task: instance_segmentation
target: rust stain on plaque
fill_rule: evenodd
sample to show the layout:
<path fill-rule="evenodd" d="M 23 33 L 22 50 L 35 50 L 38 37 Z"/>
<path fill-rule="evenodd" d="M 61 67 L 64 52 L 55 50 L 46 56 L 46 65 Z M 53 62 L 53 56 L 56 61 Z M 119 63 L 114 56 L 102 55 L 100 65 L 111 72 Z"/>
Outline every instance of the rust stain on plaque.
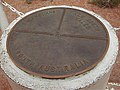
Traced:
<path fill-rule="evenodd" d="M 48 9 L 40 11 L 38 11 L 25 17 L 16 24 L 12 29 L 8 36 L 7 41 L 7 47 L 8 53 L 10 56 L 15 65 L 24 71 L 30 74 L 35 75 L 46 78 L 64 78 L 81 74 L 89 70 L 90 70 L 98 64 L 103 58 L 107 51 L 109 44 L 109 36 L 107 31 L 104 25 L 97 19 L 95 17 L 84 12 L 79 10 L 66 8 L 54 8 L 52 9 Z"/>

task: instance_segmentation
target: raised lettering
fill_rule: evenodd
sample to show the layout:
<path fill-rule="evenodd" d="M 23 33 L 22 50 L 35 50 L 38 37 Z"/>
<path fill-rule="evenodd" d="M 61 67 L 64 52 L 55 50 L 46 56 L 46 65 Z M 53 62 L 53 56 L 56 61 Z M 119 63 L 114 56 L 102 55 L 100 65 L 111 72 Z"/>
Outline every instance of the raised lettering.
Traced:
<path fill-rule="evenodd" d="M 66 66 L 68 65 L 64 66 L 64 70 L 67 71 L 69 71 L 70 70 L 68 66 Z"/>
<path fill-rule="evenodd" d="M 45 72 L 49 71 L 50 67 L 51 66 L 44 66 L 44 71 L 47 71 Z"/>
<path fill-rule="evenodd" d="M 51 72 L 55 72 L 55 67 L 53 66 L 51 66 L 50 69 Z"/>

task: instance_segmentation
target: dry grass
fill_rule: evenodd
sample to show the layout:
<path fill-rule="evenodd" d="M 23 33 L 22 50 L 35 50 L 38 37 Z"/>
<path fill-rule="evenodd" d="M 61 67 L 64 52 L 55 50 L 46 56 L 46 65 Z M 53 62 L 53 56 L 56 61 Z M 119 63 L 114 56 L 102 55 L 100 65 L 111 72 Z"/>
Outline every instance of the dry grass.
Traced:
<path fill-rule="evenodd" d="M 97 5 L 100 7 L 107 8 L 112 8 L 119 5 L 120 4 L 120 0 L 90 0 L 90 3 Z"/>

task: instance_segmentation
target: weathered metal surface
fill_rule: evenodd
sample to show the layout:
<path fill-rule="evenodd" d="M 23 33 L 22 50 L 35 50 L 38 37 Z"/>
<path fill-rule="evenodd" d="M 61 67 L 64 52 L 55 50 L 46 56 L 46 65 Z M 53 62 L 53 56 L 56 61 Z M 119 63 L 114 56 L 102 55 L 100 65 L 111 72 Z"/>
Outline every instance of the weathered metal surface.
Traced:
<path fill-rule="evenodd" d="M 13 27 L 11 32 L 9 33 L 7 41 L 7 50 L 13 62 L 21 69 L 28 73 L 42 77 L 49 78 L 65 78 L 71 76 L 77 75 L 85 72 L 91 69 L 97 65 L 102 59 L 106 53 L 107 50 L 109 45 L 109 38 L 108 33 L 106 29 L 102 23 L 94 17 L 82 11 L 74 9 L 60 8 L 55 8 L 51 9 L 48 9 L 37 12 L 36 12 L 25 17 L 21 20 Z"/>

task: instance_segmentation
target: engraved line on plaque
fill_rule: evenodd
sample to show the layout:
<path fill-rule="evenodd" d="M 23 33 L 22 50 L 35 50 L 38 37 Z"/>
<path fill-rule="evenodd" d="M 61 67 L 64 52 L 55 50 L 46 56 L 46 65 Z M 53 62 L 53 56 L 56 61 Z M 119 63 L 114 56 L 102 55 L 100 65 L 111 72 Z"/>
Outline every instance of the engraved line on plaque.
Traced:
<path fill-rule="evenodd" d="M 79 38 L 91 39 L 100 40 L 107 40 L 108 38 L 101 37 L 89 36 L 76 35 L 66 34 L 59 34 L 59 36 L 66 37 Z M 20 33 L 18 32 L 22 33 L 35 34 L 42 35 L 46 35 L 55 36 L 57 35 L 52 33 L 46 32 L 41 32 L 27 31 L 14 31 L 16 32 Z"/>

